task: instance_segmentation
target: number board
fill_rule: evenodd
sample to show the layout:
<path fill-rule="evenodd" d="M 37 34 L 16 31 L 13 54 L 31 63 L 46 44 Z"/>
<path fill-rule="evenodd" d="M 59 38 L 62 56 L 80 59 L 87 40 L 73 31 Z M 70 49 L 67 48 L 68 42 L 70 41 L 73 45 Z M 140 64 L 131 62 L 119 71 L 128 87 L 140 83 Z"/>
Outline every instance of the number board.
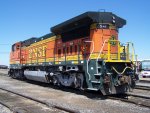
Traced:
<path fill-rule="evenodd" d="M 109 29 L 109 26 L 111 25 L 107 24 L 100 24 L 100 23 L 96 25 L 96 28 L 99 29 Z"/>

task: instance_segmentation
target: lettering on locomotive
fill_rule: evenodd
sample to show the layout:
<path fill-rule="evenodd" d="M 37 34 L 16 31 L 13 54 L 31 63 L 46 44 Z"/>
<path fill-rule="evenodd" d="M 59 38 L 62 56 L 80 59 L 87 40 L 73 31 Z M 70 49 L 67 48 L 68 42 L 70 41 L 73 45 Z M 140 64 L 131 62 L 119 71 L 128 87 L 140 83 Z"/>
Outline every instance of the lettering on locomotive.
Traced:
<path fill-rule="evenodd" d="M 29 51 L 29 58 L 34 58 L 41 57 L 45 57 L 46 55 L 46 50 L 47 46 L 44 45 L 44 46 L 33 48 L 29 49 L 28 53 Z"/>

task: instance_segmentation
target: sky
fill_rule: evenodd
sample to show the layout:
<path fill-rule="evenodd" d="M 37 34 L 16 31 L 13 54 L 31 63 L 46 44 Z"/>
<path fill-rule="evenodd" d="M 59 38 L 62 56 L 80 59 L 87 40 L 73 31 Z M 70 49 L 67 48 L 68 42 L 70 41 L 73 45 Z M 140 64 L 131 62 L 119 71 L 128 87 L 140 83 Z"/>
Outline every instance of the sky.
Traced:
<path fill-rule="evenodd" d="M 0 65 L 9 65 L 9 54 L 11 50 L 11 45 L 16 42 L 22 41 L 32 37 L 39 37 L 51 32 L 50 31 L 50 28 L 58 24 L 78 15 L 88 11 L 103 11 L 104 8 L 106 12 L 112 12 L 117 15 L 125 19 L 127 23 L 124 27 L 119 30 L 119 40 L 122 42 L 133 42 L 136 54 L 138 55 L 138 59 L 142 60 L 143 59 L 150 59 L 150 4 L 150 0 L 0 0 Z"/>

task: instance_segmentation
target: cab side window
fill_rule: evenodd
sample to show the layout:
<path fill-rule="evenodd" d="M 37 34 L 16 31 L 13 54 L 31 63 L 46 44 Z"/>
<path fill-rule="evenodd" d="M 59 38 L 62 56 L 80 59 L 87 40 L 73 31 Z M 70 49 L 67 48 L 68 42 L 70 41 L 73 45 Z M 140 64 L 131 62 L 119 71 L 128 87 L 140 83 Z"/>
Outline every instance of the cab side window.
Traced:
<path fill-rule="evenodd" d="M 73 46 L 70 46 L 70 54 L 72 54 L 73 50 Z"/>
<path fill-rule="evenodd" d="M 58 49 L 58 55 L 61 55 L 61 49 Z"/>
<path fill-rule="evenodd" d="M 77 53 L 78 49 L 76 44 L 75 47 L 75 53 Z"/>
<path fill-rule="evenodd" d="M 15 51 L 15 45 L 12 45 L 12 51 Z"/>
<path fill-rule="evenodd" d="M 69 54 L 69 47 L 67 47 L 67 54 Z"/>
<path fill-rule="evenodd" d="M 16 50 L 19 50 L 20 49 L 20 45 L 16 45 Z"/>

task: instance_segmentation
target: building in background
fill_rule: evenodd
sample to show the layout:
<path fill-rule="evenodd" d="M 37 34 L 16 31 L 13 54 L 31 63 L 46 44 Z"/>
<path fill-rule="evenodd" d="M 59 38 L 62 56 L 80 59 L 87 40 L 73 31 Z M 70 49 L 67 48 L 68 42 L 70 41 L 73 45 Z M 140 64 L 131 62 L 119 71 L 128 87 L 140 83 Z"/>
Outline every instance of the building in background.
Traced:
<path fill-rule="evenodd" d="M 8 69 L 8 66 L 4 65 L 0 65 L 0 69 Z"/>
<path fill-rule="evenodd" d="M 150 78 L 150 59 L 146 59 L 148 60 L 144 60 L 139 63 L 139 68 L 140 74 L 139 72 L 139 77 L 144 78 Z"/>

